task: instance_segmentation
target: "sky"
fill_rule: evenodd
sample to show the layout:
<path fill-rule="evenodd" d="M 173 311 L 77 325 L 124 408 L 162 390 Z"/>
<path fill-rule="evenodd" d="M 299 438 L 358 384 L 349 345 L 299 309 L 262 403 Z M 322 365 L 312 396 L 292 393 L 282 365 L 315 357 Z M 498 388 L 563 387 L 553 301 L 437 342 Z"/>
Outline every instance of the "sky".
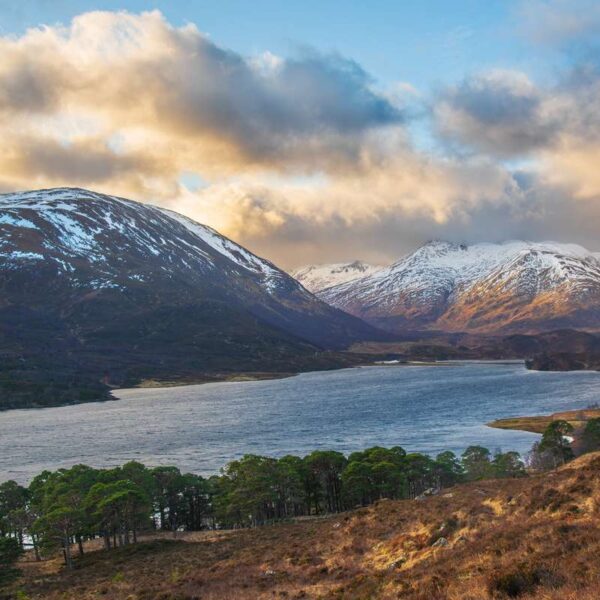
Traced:
<path fill-rule="evenodd" d="M 577 243 L 600 251 L 600 2 L 592 0 L 445 0 L 346 2 L 335 0 L 176 1 L 0 0 L 0 192 L 61 186 L 83 187 L 165 206 L 204 222 L 285 268 L 359 259 L 384 265 L 432 238 L 466 243 L 512 239 L 551 240 Z"/>

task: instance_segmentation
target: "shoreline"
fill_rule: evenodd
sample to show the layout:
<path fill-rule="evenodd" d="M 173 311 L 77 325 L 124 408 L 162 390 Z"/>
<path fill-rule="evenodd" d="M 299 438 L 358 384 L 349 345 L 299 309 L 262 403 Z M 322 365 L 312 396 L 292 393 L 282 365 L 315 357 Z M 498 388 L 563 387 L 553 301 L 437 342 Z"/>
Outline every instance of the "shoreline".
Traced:
<path fill-rule="evenodd" d="M 542 434 L 548 425 L 553 421 L 560 420 L 564 420 L 570 423 L 574 428 L 574 437 L 577 438 L 579 433 L 590 419 L 596 418 L 600 418 L 600 408 L 584 408 L 558 412 L 547 415 L 509 417 L 495 420 L 485 425 L 492 428 L 507 430 L 524 431 L 537 434 Z"/>
<path fill-rule="evenodd" d="M 209 383 L 233 383 L 263 381 L 282 379 L 293 377 L 301 373 L 299 372 L 267 373 L 266 372 L 252 373 L 241 372 L 221 377 L 217 376 L 213 378 L 193 378 L 182 380 L 169 380 L 147 379 L 134 386 L 125 388 L 115 388 L 110 391 L 115 392 L 126 389 L 156 389 L 208 384 Z"/>
<path fill-rule="evenodd" d="M 163 380 L 147 379 L 132 387 L 120 388 L 113 388 L 112 393 L 122 390 L 145 389 L 155 389 L 181 387 L 214 383 L 229 383 L 252 382 L 285 379 L 305 374 L 377 367 L 400 367 L 415 366 L 428 367 L 432 366 L 437 367 L 466 366 L 473 364 L 524 365 L 524 361 L 520 359 L 453 359 L 449 360 L 428 361 L 410 360 L 403 361 L 399 360 L 364 362 L 366 363 L 350 366 L 341 366 L 337 368 L 292 372 L 274 373 L 263 372 L 253 373 L 242 372 L 221 377 L 176 380 Z"/>

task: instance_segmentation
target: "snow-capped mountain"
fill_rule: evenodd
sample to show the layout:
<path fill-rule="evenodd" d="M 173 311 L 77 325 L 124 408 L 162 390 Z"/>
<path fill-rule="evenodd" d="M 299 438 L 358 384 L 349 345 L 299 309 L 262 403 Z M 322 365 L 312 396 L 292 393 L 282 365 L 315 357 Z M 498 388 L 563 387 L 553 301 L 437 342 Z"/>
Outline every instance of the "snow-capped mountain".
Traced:
<path fill-rule="evenodd" d="M 316 298 L 289 275 L 210 228 L 169 210 L 84 190 L 58 189 L 0 195 L 0 355 L 13 362 L 18 371 L 29 359 L 38 371 L 68 365 L 72 373 L 106 374 L 117 383 L 148 377 L 176 377 L 232 371 L 290 371 L 317 355 L 320 349 L 340 349 L 356 340 L 380 335 L 372 327 Z"/>
<path fill-rule="evenodd" d="M 299 281 L 305 288 L 314 293 L 320 292 L 330 287 L 371 275 L 383 267 L 372 265 L 358 260 L 350 263 L 341 263 L 313 265 L 302 267 L 291 272 L 292 277 Z"/>
<path fill-rule="evenodd" d="M 172 276 L 178 271 L 192 278 L 223 269 L 230 274 L 250 277 L 272 295 L 297 287 L 284 272 L 211 229 L 175 212 L 85 190 L 60 189 L 0 195 L 0 224 L 2 235 L 0 242 L 0 268 L 11 270 L 38 264 L 50 265 L 60 273 L 72 274 L 76 285 L 98 289 L 107 288 L 122 289 L 155 276 L 157 270 Z M 93 280 L 79 279 L 92 266 L 96 276 Z M 131 262 L 124 268 L 125 258 Z"/>
<path fill-rule="evenodd" d="M 430 242 L 392 265 L 364 278 L 325 289 L 318 295 L 331 304 L 390 331 L 425 328 L 452 331 L 506 332 L 541 331 L 563 327 L 600 329 L 600 259 L 580 245 L 512 241 L 501 244 L 482 243 L 469 246 L 442 242 Z"/>

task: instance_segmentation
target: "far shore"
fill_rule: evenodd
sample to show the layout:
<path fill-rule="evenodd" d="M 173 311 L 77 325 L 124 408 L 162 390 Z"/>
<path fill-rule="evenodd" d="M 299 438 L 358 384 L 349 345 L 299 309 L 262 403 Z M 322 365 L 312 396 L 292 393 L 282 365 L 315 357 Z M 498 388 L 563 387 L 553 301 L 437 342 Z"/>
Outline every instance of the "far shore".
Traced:
<path fill-rule="evenodd" d="M 143 380 L 138 384 L 130 388 L 122 388 L 114 389 L 115 393 L 119 389 L 135 389 L 142 388 L 146 389 L 178 387 L 211 383 L 240 382 L 262 381 L 288 378 L 295 376 L 300 373 L 291 372 L 277 373 L 264 373 L 237 373 L 220 376 L 197 378 L 190 378 L 175 380 L 167 380 L 149 379 Z"/>
<path fill-rule="evenodd" d="M 254 373 L 237 373 L 194 378 L 189 378 L 173 380 L 149 379 L 143 380 L 138 384 L 128 388 L 114 388 L 112 392 L 117 392 L 122 389 L 146 389 L 179 387 L 212 383 L 245 382 L 276 380 L 289 378 L 308 373 L 316 373 L 368 367 L 383 367 L 426 366 L 444 367 L 474 364 L 520 364 L 524 362 L 520 359 L 453 359 L 449 360 L 395 360 L 366 362 L 362 365 L 348 366 L 343 366 L 336 368 L 313 371 L 285 372 L 281 373 L 260 372 Z"/>
<path fill-rule="evenodd" d="M 282 372 L 254 372 L 220 373 L 195 377 L 184 377 L 177 379 L 157 379 L 151 378 L 145 379 L 134 385 L 124 386 L 110 385 L 110 396 L 105 398 L 91 399 L 79 402 L 68 402 L 44 405 L 30 404 L 24 406 L 5 408 L 0 408 L 0 413 L 15 410 L 37 410 L 77 405 L 119 401 L 118 393 L 124 390 L 172 388 L 199 385 L 210 383 L 235 383 L 267 381 L 291 378 L 302 374 L 317 373 L 328 371 L 338 371 L 348 369 L 382 367 L 436 367 L 467 366 L 473 364 L 518 364 L 523 362 L 519 359 L 461 359 L 419 360 L 397 359 L 395 360 L 374 360 L 366 361 L 362 364 L 346 365 L 324 369 Z"/>

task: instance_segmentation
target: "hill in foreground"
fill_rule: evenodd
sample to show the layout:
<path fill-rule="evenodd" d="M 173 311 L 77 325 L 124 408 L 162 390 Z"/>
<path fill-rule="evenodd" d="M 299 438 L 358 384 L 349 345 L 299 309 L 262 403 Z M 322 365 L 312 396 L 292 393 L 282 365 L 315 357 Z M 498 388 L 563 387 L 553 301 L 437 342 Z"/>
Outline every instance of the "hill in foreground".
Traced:
<path fill-rule="evenodd" d="M 247 530 L 182 534 L 179 540 L 163 538 L 111 552 L 89 552 L 80 562 L 77 570 L 69 574 L 60 569 L 59 562 L 23 565 L 25 574 L 20 586 L 31 600 L 89 599 L 102 597 L 113 600 L 197 599 L 210 600 L 286 598 L 309 599 L 346 599 L 477 600 L 514 598 L 548 600 L 596 600 L 600 594 L 600 452 L 584 456 L 554 472 L 522 479 L 475 482 L 444 490 L 441 495 L 420 500 L 380 501 L 371 507 L 327 517 Z"/>

